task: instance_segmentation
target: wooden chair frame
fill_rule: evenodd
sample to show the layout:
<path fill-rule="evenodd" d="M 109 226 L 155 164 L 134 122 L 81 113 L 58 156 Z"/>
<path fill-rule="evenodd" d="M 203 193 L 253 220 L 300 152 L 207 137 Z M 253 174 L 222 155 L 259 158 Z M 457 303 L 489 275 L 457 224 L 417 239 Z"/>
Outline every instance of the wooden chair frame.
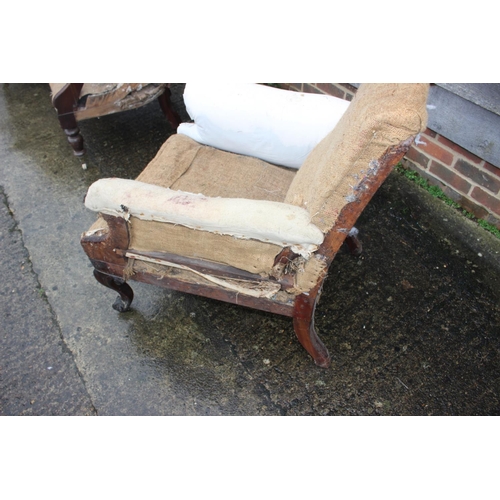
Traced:
<path fill-rule="evenodd" d="M 74 156 L 82 156 L 85 154 L 84 141 L 79 128 L 76 114 L 86 107 L 81 103 L 80 94 L 84 83 L 67 83 L 56 93 L 52 97 L 52 103 L 56 111 L 60 125 L 67 137 L 67 139 L 73 150 Z M 167 84 L 163 93 L 158 96 L 158 101 L 163 112 L 174 130 L 176 130 L 181 121 L 178 115 L 172 107 L 171 100 L 171 91 Z M 107 111 L 101 114 L 108 114 Z M 96 116 L 101 116 L 97 113 Z"/>
<path fill-rule="evenodd" d="M 395 146 L 389 147 L 378 161 L 374 163 L 365 176 L 354 188 L 356 196 L 343 207 L 334 225 L 327 233 L 323 242 L 314 255 L 326 263 L 326 270 L 318 279 L 316 284 L 309 292 L 296 295 L 288 304 L 269 298 L 258 298 L 228 290 L 217 285 L 195 284 L 171 277 L 160 276 L 146 272 L 135 272 L 131 277 L 127 276 L 125 270 L 129 260 L 137 256 L 159 263 L 164 262 L 176 263 L 213 276 L 236 278 L 258 282 L 264 279 L 260 276 L 231 267 L 206 261 L 157 252 L 138 252 L 131 248 L 128 224 L 124 218 L 101 214 L 108 224 L 109 230 L 106 234 L 84 234 L 80 242 L 94 267 L 94 277 L 103 285 L 118 292 L 119 296 L 113 306 L 117 311 L 122 312 L 129 310 L 133 297 L 133 291 L 125 279 L 130 279 L 163 287 L 291 317 L 297 338 L 318 366 L 326 368 L 331 364 L 330 354 L 316 332 L 314 324 L 314 314 L 329 267 L 345 240 L 353 253 L 361 253 L 361 245 L 354 234 L 349 234 L 359 216 L 375 193 L 412 144 L 415 137 L 411 137 Z M 298 257 L 286 247 L 276 258 L 275 263 L 279 261 L 285 262 Z M 290 275 L 286 276 L 278 282 L 283 290 L 291 287 Z"/>

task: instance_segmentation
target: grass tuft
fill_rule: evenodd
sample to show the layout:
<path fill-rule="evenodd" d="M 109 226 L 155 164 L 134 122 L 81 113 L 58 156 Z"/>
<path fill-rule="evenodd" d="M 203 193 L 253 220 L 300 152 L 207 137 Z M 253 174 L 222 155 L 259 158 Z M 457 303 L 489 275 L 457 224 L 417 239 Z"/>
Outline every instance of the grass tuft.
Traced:
<path fill-rule="evenodd" d="M 430 183 L 417 172 L 406 168 L 400 163 L 394 168 L 397 172 L 427 191 L 433 196 L 443 201 L 444 203 L 460 212 L 465 217 L 476 222 L 481 227 L 495 236 L 500 239 L 500 230 L 493 225 L 482 219 L 479 219 L 472 214 L 446 195 L 438 186 L 431 185 Z"/>

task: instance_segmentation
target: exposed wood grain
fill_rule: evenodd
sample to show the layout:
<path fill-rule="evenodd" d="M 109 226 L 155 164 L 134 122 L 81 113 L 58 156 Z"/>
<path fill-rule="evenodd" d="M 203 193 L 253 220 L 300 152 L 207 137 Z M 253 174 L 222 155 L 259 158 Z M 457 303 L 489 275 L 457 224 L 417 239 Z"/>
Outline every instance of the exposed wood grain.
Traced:
<path fill-rule="evenodd" d="M 256 298 L 224 289 L 215 285 L 205 285 L 186 282 L 170 276 L 159 276 L 156 274 L 140 271 L 135 271 L 132 279 L 136 281 L 152 284 L 170 289 L 214 299 L 251 308 L 291 317 L 293 314 L 293 304 L 274 301 L 266 298 Z M 97 261 L 91 260 L 94 267 L 103 273 L 111 275 L 120 278 L 124 277 L 125 266 L 108 262 Z"/>
<path fill-rule="evenodd" d="M 106 222 L 108 227 L 107 231 L 102 231 L 92 234 L 84 233 L 81 238 L 81 244 L 84 250 L 90 259 L 100 261 L 105 261 L 125 265 L 127 261 L 124 255 L 124 251 L 128 248 L 130 239 L 127 222 L 123 218 L 102 214 L 102 216 Z"/>
<path fill-rule="evenodd" d="M 361 213 L 395 166 L 402 158 L 414 140 L 414 136 L 395 146 L 387 149 L 385 153 L 379 160 L 377 165 L 372 167 L 365 177 L 353 188 L 357 195 L 354 201 L 347 204 L 342 209 L 334 226 L 327 234 L 324 241 L 317 252 L 324 259 L 328 269 L 335 256 Z M 295 333 L 301 344 L 313 358 L 317 365 L 326 368 L 330 363 L 330 356 L 326 348 L 319 338 L 314 326 L 314 314 L 327 272 L 319 276 L 315 287 L 307 293 L 298 295 L 295 299 L 293 316 Z"/>

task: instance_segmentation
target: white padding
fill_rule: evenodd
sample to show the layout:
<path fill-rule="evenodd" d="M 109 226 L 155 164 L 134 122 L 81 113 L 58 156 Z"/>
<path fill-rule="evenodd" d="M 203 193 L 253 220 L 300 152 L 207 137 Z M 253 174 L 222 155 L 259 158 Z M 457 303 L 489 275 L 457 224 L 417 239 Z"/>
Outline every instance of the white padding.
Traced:
<path fill-rule="evenodd" d="M 194 123 L 183 123 L 177 128 L 178 133 L 186 135 L 200 143 L 230 152 L 259 158 L 274 164 L 298 169 L 302 164 L 311 150 L 333 129 L 349 106 L 349 102 L 342 99 L 326 95 L 295 92 L 257 84 L 224 84 L 188 83 L 185 88 L 184 97 L 186 108 Z"/>
<path fill-rule="evenodd" d="M 311 222 L 308 212 L 300 207 L 278 202 L 231 198 L 212 198 L 203 195 L 174 190 L 133 180 L 115 178 L 99 179 L 89 187 L 84 206 L 94 211 L 127 218 L 131 215 L 143 219 L 178 224 L 196 229 L 230 235 L 245 239 L 253 239 L 285 246 L 291 246 L 298 253 L 308 257 L 324 239 L 322 231 Z"/>

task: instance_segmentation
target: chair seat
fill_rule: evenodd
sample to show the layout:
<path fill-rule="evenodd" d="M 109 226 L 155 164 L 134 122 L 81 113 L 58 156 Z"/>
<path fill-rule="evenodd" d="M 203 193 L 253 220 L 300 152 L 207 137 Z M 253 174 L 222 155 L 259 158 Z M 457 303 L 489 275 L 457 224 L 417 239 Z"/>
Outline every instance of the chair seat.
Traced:
<path fill-rule="evenodd" d="M 276 166 L 255 158 L 238 155 L 202 145 L 184 135 L 177 134 L 170 137 L 136 180 L 168 188 L 215 197 L 257 199 L 282 202 L 297 170 Z M 130 221 L 130 248 L 146 252 L 151 251 L 170 253 L 208 260 L 241 269 L 252 273 L 268 275 L 272 272 L 275 257 L 282 250 L 280 246 L 262 241 L 238 239 L 230 236 L 195 230 L 182 226 L 152 221 L 146 221 L 133 217 Z"/>
<path fill-rule="evenodd" d="M 259 159 L 238 155 L 202 145 L 182 134 L 171 135 L 136 180 L 153 185 L 215 197 L 257 199 L 282 202 L 294 177 L 296 170 L 273 165 Z M 210 232 L 195 230 L 179 225 L 143 220 L 131 216 L 129 227 L 130 235 L 130 248 L 141 252 L 160 252 L 202 259 L 241 269 L 254 274 L 269 275 L 272 271 L 275 257 L 283 248 L 274 244 L 250 239 L 245 240 Z M 106 223 L 101 217 L 88 232 L 95 231 L 99 228 L 106 229 Z"/>
<path fill-rule="evenodd" d="M 283 202 L 285 198 L 289 187 L 297 171 L 271 164 L 259 159 L 227 152 L 203 145 L 182 134 L 177 134 L 170 137 L 164 144 L 155 157 L 136 180 L 172 189 L 202 194 L 211 197 L 242 198 Z"/>

